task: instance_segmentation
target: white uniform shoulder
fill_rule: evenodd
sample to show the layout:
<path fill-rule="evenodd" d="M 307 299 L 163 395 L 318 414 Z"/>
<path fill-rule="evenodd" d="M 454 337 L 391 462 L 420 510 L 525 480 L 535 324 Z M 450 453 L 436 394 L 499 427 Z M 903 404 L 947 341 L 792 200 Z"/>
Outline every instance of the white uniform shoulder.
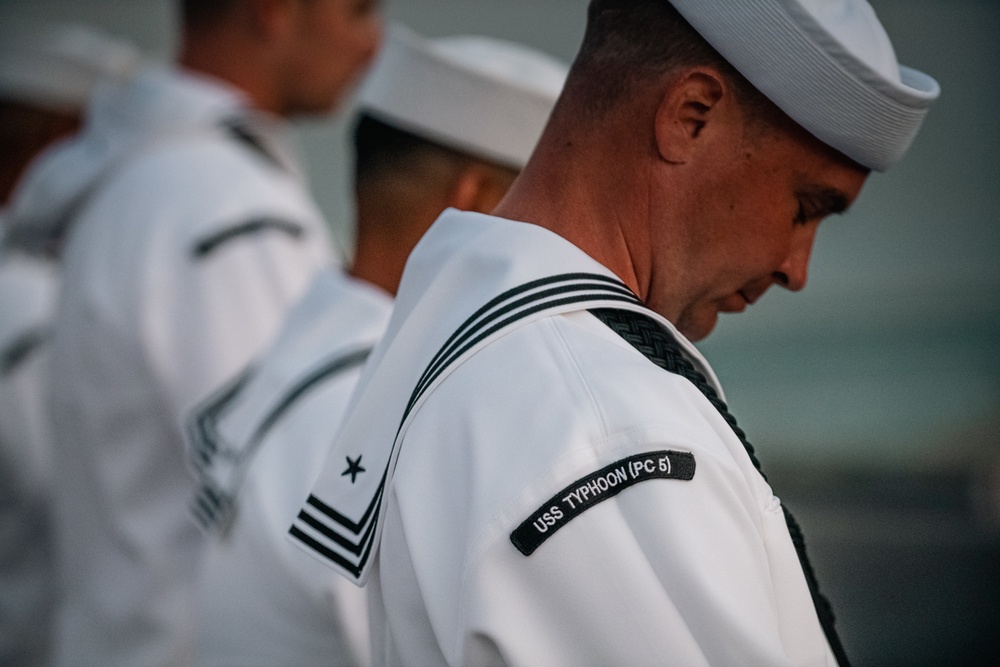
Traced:
<path fill-rule="evenodd" d="M 192 260 L 204 260 L 229 243 L 265 234 L 278 236 L 295 243 L 309 241 L 330 244 L 321 215 L 296 176 L 275 163 L 259 150 L 222 126 L 175 138 L 148 148 L 127 163 L 127 168 L 110 175 L 88 207 L 87 219 L 105 220 L 110 234 L 130 224 L 151 233 L 168 234 Z M 110 209 L 117 215 L 108 215 Z"/>
<path fill-rule="evenodd" d="M 507 664 L 650 664 L 668 654 L 679 664 L 822 664 L 828 653 L 778 504 L 729 426 L 690 381 L 659 368 L 584 311 L 534 321 L 493 342 L 457 368 L 435 390 L 412 420 L 399 457 L 381 551 L 379 582 L 389 634 L 398 633 L 406 598 L 419 587 L 435 635 L 424 634 L 423 650 L 448 664 L 464 664 L 502 655 Z M 420 644 L 420 632 L 407 639 Z"/>
<path fill-rule="evenodd" d="M 220 391 L 220 401 L 209 401 L 193 415 L 190 443 L 202 487 L 197 506 L 200 519 L 213 529 L 198 590 L 198 663 L 202 665 L 367 664 L 369 654 L 365 592 L 290 545 L 284 537 L 298 506 L 321 466 L 332 438 L 339 426 L 363 362 L 385 329 L 391 308 L 391 297 L 378 289 L 334 271 L 319 273 L 302 301 L 292 311 L 275 344 L 254 364 L 247 380 L 234 391 Z"/>
<path fill-rule="evenodd" d="M 451 372 L 416 413 L 407 433 L 407 443 L 402 448 L 394 484 L 405 494 L 414 465 L 436 466 L 436 459 L 471 471 L 454 484 L 467 487 L 477 502 L 469 507 L 469 527 L 482 530 L 514 506 L 536 505 L 570 483 L 615 462 L 649 452 L 672 451 L 697 464 L 711 462 L 748 507 L 766 508 L 771 499 L 770 489 L 751 464 L 741 444 L 713 406 L 688 380 L 658 368 L 585 310 L 546 318 L 520 327 L 483 348 Z M 470 443 L 467 450 L 456 443 Z M 411 476 L 423 480 L 423 472 Z"/>

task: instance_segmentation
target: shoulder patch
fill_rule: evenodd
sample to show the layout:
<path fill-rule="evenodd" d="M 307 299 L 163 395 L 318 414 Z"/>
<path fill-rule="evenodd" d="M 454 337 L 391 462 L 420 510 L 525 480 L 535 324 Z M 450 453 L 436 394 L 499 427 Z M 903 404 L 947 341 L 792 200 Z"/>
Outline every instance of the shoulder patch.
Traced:
<path fill-rule="evenodd" d="M 653 479 L 675 479 L 687 481 L 693 479 L 695 471 L 695 459 L 692 453 L 663 450 L 634 455 L 615 462 L 567 486 L 540 507 L 511 533 L 510 540 L 523 555 L 529 556 L 546 540 L 562 527 L 588 509 L 637 483 Z"/>
<path fill-rule="evenodd" d="M 254 235 L 267 231 L 278 231 L 298 240 L 305 234 L 304 228 L 299 224 L 275 217 L 259 217 L 237 224 L 210 235 L 196 242 L 191 250 L 194 260 L 202 260 L 226 243 L 238 237 Z"/>

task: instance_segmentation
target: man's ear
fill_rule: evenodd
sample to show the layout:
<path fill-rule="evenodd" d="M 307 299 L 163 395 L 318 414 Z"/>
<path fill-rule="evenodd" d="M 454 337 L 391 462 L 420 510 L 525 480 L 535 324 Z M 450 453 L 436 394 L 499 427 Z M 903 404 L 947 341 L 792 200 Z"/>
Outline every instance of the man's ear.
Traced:
<path fill-rule="evenodd" d="M 473 163 L 462 169 L 454 180 L 449 191 L 447 206 L 461 210 L 484 213 L 488 213 L 492 211 L 503 197 L 516 175 L 512 171 L 508 174 L 506 170 Z"/>
<path fill-rule="evenodd" d="M 665 90 L 655 115 L 655 137 L 658 150 L 664 160 L 673 164 L 684 164 L 701 145 L 705 133 L 714 129 L 717 124 L 723 123 L 722 103 L 732 92 L 721 73 L 708 67 L 687 70 L 679 74 Z"/>

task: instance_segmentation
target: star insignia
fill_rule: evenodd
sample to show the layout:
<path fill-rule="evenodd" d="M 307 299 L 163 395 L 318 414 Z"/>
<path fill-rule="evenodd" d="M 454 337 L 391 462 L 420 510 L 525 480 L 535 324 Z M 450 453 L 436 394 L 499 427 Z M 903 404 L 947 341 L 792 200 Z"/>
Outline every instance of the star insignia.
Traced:
<path fill-rule="evenodd" d="M 356 476 L 361 473 L 367 471 L 361 464 L 362 455 L 360 455 L 353 461 L 349 456 L 345 457 L 347 461 L 347 469 L 341 473 L 342 476 L 351 475 L 351 479 L 352 485 L 356 480 Z"/>

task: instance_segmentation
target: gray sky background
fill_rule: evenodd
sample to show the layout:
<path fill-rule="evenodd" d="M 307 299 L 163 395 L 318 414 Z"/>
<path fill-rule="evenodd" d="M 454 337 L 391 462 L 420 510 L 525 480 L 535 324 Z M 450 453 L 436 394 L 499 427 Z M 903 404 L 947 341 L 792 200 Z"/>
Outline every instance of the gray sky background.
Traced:
<path fill-rule="evenodd" d="M 773 291 L 747 314 L 724 317 L 714 335 L 701 345 L 722 379 L 734 411 L 767 461 L 867 467 L 947 467 L 987 458 L 1000 463 L 1000 308 L 996 294 L 1000 281 L 1000 208 L 996 194 L 1000 140 L 995 119 L 1000 103 L 1000 4 L 991 0 L 871 0 L 895 42 L 900 61 L 934 75 L 944 90 L 907 158 L 886 175 L 873 175 L 852 212 L 823 224 L 814 256 L 809 287 L 799 295 Z M 429 36 L 474 32 L 523 42 L 570 61 L 582 35 L 586 0 L 392 0 L 385 5 L 387 15 Z M 133 41 L 156 58 L 168 58 L 174 47 L 172 0 L 0 0 L 0 17 L 87 21 Z M 349 246 L 351 209 L 346 187 L 345 121 L 333 119 L 304 123 L 300 130 L 316 196 L 345 246 Z"/>

